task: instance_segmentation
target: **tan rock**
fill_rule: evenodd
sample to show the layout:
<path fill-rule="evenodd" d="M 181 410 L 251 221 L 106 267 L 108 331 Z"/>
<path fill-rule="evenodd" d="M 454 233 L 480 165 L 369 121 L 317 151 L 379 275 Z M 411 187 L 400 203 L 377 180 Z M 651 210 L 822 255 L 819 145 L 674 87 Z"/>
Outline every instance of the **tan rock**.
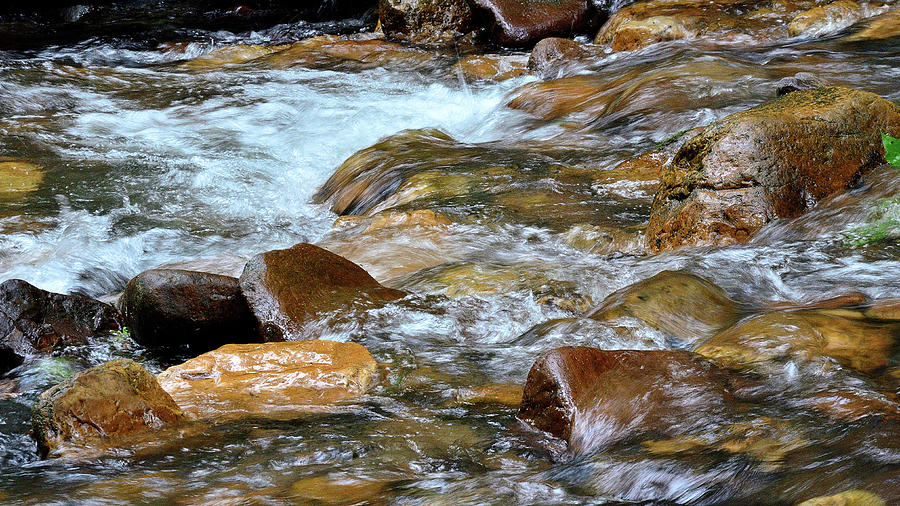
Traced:
<path fill-rule="evenodd" d="M 369 351 L 359 344 L 317 340 L 308 341 L 255 344 L 229 344 L 168 369 L 158 376 L 159 382 L 186 414 L 194 418 L 217 419 L 239 418 L 244 416 L 287 417 L 361 396 L 376 382 L 377 366 Z"/>
<path fill-rule="evenodd" d="M 36 164 L 25 160 L 13 159 L 6 157 L 0 157 L 0 201 L 8 201 L 21 199 L 30 192 L 36 190 L 43 179 L 44 173 L 42 167 Z"/>
<path fill-rule="evenodd" d="M 326 504 L 350 504 L 369 503 L 379 495 L 386 487 L 388 483 L 367 479 L 358 478 L 344 474 L 331 473 L 326 475 L 304 478 L 293 483 L 289 490 L 289 495 L 292 499 L 306 502 L 313 501 Z"/>
<path fill-rule="evenodd" d="M 516 77 L 525 73 L 527 60 L 519 55 L 471 55 L 461 58 L 454 66 L 454 71 L 462 75 L 467 81 L 502 81 Z"/>
<path fill-rule="evenodd" d="M 285 49 L 290 47 L 286 45 L 278 46 L 244 45 L 236 45 L 219 48 L 199 57 L 184 63 L 184 67 L 197 68 L 220 67 L 230 64 L 242 64 L 256 59 Z"/>
<path fill-rule="evenodd" d="M 881 40 L 900 36 L 900 9 L 894 8 L 888 12 L 867 21 L 864 28 L 851 35 L 842 40 L 850 42 L 869 40 Z"/>
<path fill-rule="evenodd" d="M 475 387 L 459 389 L 456 397 L 459 402 L 466 404 L 500 404 L 512 407 L 518 407 L 522 401 L 523 389 L 522 385 L 502 383 L 493 383 Z"/>

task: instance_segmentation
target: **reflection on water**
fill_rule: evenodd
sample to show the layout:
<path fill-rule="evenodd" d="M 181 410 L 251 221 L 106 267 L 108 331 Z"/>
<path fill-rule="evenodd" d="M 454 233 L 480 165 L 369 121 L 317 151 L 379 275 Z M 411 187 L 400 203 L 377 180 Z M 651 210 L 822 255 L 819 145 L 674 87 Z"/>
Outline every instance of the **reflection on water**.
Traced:
<path fill-rule="evenodd" d="M 886 498 L 900 498 L 897 424 L 888 418 L 845 419 L 823 416 L 810 401 L 811 395 L 854 394 L 854 402 L 874 402 L 897 389 L 894 372 L 875 378 L 825 362 L 783 362 L 742 409 L 680 438 L 618 441 L 587 455 L 570 455 L 555 441 L 527 430 L 515 418 L 515 407 L 457 402 L 458 390 L 491 383 L 522 383 L 537 354 L 558 345 L 585 345 L 613 349 L 663 349 L 684 346 L 636 319 L 621 318 L 614 327 L 583 317 L 612 292 L 665 270 L 684 270 L 710 279 L 743 307 L 764 307 L 773 301 L 811 302 L 859 290 L 873 300 L 900 295 L 900 264 L 895 233 L 856 245 L 853 234 L 883 217 L 870 214 L 877 203 L 895 196 L 900 174 L 882 169 L 855 190 L 795 221 L 773 223 L 746 245 L 641 256 L 583 244 L 586 230 L 603 239 L 612 227 L 629 228 L 619 245 L 638 240 L 653 192 L 630 190 L 624 198 L 590 179 L 677 134 L 773 97 L 778 78 L 811 70 L 828 82 L 867 89 L 897 101 L 900 58 L 895 39 L 879 45 L 847 44 L 838 39 L 748 50 L 699 48 L 681 42 L 601 57 L 575 75 L 539 83 L 531 76 L 494 83 L 464 83 L 453 69 L 455 56 L 432 52 L 412 66 L 368 65 L 352 58 L 305 66 L 284 65 L 273 59 L 199 67 L 180 65 L 220 45 L 287 42 L 258 34 L 175 48 L 121 50 L 115 43 L 93 41 L 0 61 L 0 163 L 32 164 L 34 174 L 17 179 L 21 191 L 0 195 L 0 279 L 22 278 L 48 290 L 104 296 L 119 291 L 135 273 L 161 264 L 199 259 L 232 271 L 234 259 L 303 241 L 318 242 L 363 264 L 382 281 L 417 294 L 381 309 L 322 316 L 314 336 L 362 343 L 384 364 L 384 379 L 374 392 L 338 413 L 310 415 L 289 421 L 249 420 L 212 425 L 173 437 L 164 448 L 139 446 L 91 461 L 38 461 L 27 434 L 31 403 L 39 392 L 77 370 L 120 356 L 135 358 L 157 373 L 163 365 L 128 340 L 93 342 L 68 358 L 34 359 L 12 373 L 11 395 L 0 395 L 0 498 L 30 503 L 99 502 L 252 502 L 567 503 L 666 500 L 684 503 L 787 502 L 852 488 L 869 489 Z M 453 140 L 434 159 L 414 160 L 411 170 L 434 174 L 440 193 L 419 201 L 454 220 L 366 217 L 334 228 L 330 206 L 311 203 L 315 192 L 349 156 L 403 130 L 435 128 Z M 610 209 L 591 224 L 575 212 L 554 221 L 556 194 Z M 567 194 L 555 186 L 563 176 L 584 184 Z M 512 170 L 527 170 L 531 161 L 540 169 L 518 180 Z"/>

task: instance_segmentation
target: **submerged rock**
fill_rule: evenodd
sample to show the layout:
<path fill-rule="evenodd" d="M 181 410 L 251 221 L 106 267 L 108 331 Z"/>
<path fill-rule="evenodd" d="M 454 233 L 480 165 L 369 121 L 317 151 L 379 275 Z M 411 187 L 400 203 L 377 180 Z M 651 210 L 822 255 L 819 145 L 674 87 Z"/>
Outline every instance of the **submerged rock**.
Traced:
<path fill-rule="evenodd" d="M 744 321 L 720 333 L 694 351 L 699 354 L 711 359 L 728 368 L 752 370 L 765 373 L 773 371 L 786 361 L 806 362 L 822 357 L 831 357 L 844 366 L 869 374 L 888 365 L 891 352 L 900 334 L 900 328 L 895 324 L 878 324 L 831 314 L 828 310 L 802 311 L 768 313 Z"/>
<path fill-rule="evenodd" d="M 369 352 L 360 344 L 317 340 L 305 341 L 256 344 L 229 344 L 166 370 L 158 376 L 159 383 L 188 415 L 197 418 L 234 418 L 248 416 L 290 416 L 317 406 L 327 405 L 362 395 L 376 382 L 377 365 Z"/>
<path fill-rule="evenodd" d="M 575 453 L 590 452 L 612 444 L 651 434 L 672 437 L 697 428 L 710 425 L 725 410 L 730 398 L 730 389 L 725 373 L 707 362 L 683 351 L 609 351 L 584 347 L 561 347 L 546 353 L 538 358 L 529 372 L 518 417 L 530 425 L 565 440 Z"/>
<path fill-rule="evenodd" d="M 776 100 L 727 117 L 715 123 L 683 145 L 665 171 L 652 208 L 647 233 L 648 247 L 656 251 L 673 249 L 683 245 L 723 245 L 747 241 L 758 229 L 775 218 L 800 216 L 825 198 L 848 189 L 869 171 L 886 162 L 880 134 L 900 135 L 900 106 L 871 93 L 836 87 L 792 92 Z"/>
<path fill-rule="evenodd" d="M 586 29 L 594 24 L 596 14 L 591 3 L 586 0 L 473 0 L 474 4 L 493 18 L 492 34 L 500 44 L 508 46 L 526 46 L 551 35 L 570 35 Z"/>
<path fill-rule="evenodd" d="M 253 60 L 253 65 L 277 69 L 297 67 L 350 69 L 357 70 L 380 67 L 417 69 L 431 65 L 438 55 L 433 51 L 425 51 L 380 39 L 372 34 L 364 34 L 354 37 L 344 37 L 325 35 L 305 39 L 272 53 Z"/>
<path fill-rule="evenodd" d="M 501 81 L 520 76 L 526 72 L 526 60 L 520 55 L 470 55 L 460 59 L 454 66 L 455 71 L 469 81 Z"/>
<path fill-rule="evenodd" d="M 789 26 L 789 35 L 794 36 L 816 36 L 836 32 L 851 25 L 865 16 L 865 11 L 857 2 L 850 0 L 838 0 L 833 2 L 807 10 L 794 17 Z"/>
<path fill-rule="evenodd" d="M 383 287 L 362 268 L 346 259 L 314 245 L 302 243 L 287 249 L 271 251 L 257 255 L 248 262 L 240 279 L 240 286 L 249 305 L 258 322 L 260 334 L 265 341 L 279 341 L 295 339 L 304 335 L 303 325 L 317 314 L 347 308 L 352 305 L 377 306 L 404 297 L 406 292 Z"/>
<path fill-rule="evenodd" d="M 871 40 L 876 41 L 896 37 L 900 37 L 900 8 L 895 8 L 883 14 L 866 21 L 863 28 L 856 32 L 842 39 L 847 42 L 857 42 Z"/>
<path fill-rule="evenodd" d="M 102 335 L 119 328 L 119 314 L 112 306 L 84 296 L 56 294 L 42 290 L 22 280 L 12 279 L 0 284 L 0 356 L 0 374 L 13 367 L 25 356 L 40 352 L 49 352 L 70 345 L 85 344 L 89 337 Z M 9 368 L 3 369 L 4 364 Z"/>
<path fill-rule="evenodd" d="M 159 385 L 153 375 L 131 360 L 115 360 L 81 372 L 41 394 L 33 409 L 32 429 L 40 452 L 45 457 L 65 444 L 82 445 L 100 442 L 108 444 L 121 437 L 144 431 L 156 429 L 183 419 L 183 414 L 173 400 Z"/>
<path fill-rule="evenodd" d="M 378 2 L 381 26 L 386 36 L 407 41 L 416 44 L 428 44 L 449 45 L 474 29 L 475 25 L 471 8 L 466 0 L 381 0 Z"/>
<path fill-rule="evenodd" d="M 862 490 L 850 490 L 829 496 L 822 496 L 809 499 L 798 504 L 797 506 L 885 506 L 887 503 L 880 497 L 870 492 Z"/>
<path fill-rule="evenodd" d="M 5 157 L 0 157 L 0 202 L 8 203 L 22 198 L 32 191 L 37 189 L 43 179 L 44 173 L 42 167 L 30 161 Z"/>
<path fill-rule="evenodd" d="M 736 322 L 740 316 L 740 306 L 720 288 L 709 281 L 696 275 L 680 271 L 663 271 L 649 278 L 631 285 L 611 294 L 590 317 L 597 320 L 613 320 L 623 317 L 637 318 L 653 328 L 688 343 L 702 342 Z"/>
<path fill-rule="evenodd" d="M 204 352 L 228 343 L 259 341 L 256 321 L 241 292 L 237 278 L 202 272 L 171 269 L 152 269 L 139 274 L 126 285 L 121 301 L 121 305 L 125 320 L 135 341 L 147 347 L 172 350 L 185 349 L 198 352 Z"/>

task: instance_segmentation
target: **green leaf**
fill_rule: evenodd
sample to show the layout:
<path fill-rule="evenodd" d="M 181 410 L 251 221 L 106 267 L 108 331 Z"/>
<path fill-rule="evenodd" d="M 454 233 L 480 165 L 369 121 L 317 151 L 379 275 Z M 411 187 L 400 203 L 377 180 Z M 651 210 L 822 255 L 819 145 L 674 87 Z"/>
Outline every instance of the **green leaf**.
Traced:
<path fill-rule="evenodd" d="M 886 159 L 893 167 L 900 167 L 900 139 L 894 138 L 882 133 L 882 138 L 886 153 Z"/>

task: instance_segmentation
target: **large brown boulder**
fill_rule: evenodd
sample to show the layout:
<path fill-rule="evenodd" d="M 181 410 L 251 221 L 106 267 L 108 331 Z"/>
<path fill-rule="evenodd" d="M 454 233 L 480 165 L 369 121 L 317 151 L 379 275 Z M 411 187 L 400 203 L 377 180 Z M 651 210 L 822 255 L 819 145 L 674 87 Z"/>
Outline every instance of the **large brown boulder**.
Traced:
<path fill-rule="evenodd" d="M 638 282 L 613 293 L 590 315 L 593 319 L 607 321 L 625 317 L 637 318 L 649 326 L 688 343 L 696 343 L 704 341 L 736 322 L 741 315 L 740 306 L 720 288 L 704 278 L 683 271 L 663 271 L 647 279 Z"/>
<path fill-rule="evenodd" d="M 56 294 L 42 290 L 22 280 L 12 279 L 0 284 L 0 375 L 13 367 L 25 356 L 40 352 L 49 352 L 71 345 L 84 344 L 89 337 L 102 335 L 119 327 L 119 314 L 112 306 L 84 296 Z"/>
<path fill-rule="evenodd" d="M 683 145 L 665 171 L 652 207 L 647 233 L 648 247 L 656 251 L 673 249 L 683 245 L 723 245 L 746 241 L 761 227 L 775 218 L 792 218 L 804 213 L 823 199 L 848 189 L 869 171 L 887 162 L 880 134 L 900 135 L 900 107 L 876 94 L 837 87 L 795 91 L 771 102 L 729 116 L 713 124 Z"/>
<path fill-rule="evenodd" d="M 84 371 L 42 393 L 33 408 L 32 433 L 37 442 L 40 453 L 46 456 L 64 444 L 81 445 L 96 443 L 111 443 L 117 438 L 152 429 L 158 429 L 167 424 L 183 420 L 183 414 L 173 400 L 158 384 L 155 377 L 133 361 L 127 360 L 115 360 Z"/>
<path fill-rule="evenodd" d="M 344 258 L 314 245 L 302 243 L 287 249 L 271 251 L 257 255 L 248 262 L 240 278 L 241 289 L 258 322 L 260 334 L 265 341 L 281 341 L 304 336 L 303 325 L 317 314 L 346 308 L 352 304 L 374 307 L 405 296 L 405 292 L 384 287 L 359 266 Z"/>
<path fill-rule="evenodd" d="M 649 435 L 671 437 L 709 425 L 726 410 L 731 396 L 727 375 L 713 365 L 686 352 L 678 351 L 609 351 L 585 347 L 561 347 L 546 353 L 538 358 L 529 372 L 518 417 L 535 427 L 567 441 L 569 448 L 577 453 L 589 452 L 605 446 Z"/>
<path fill-rule="evenodd" d="M 125 320 L 135 341 L 147 347 L 173 350 L 186 349 L 201 353 L 228 343 L 258 341 L 256 321 L 241 292 L 237 278 L 209 273 L 174 269 L 152 269 L 139 274 L 127 284 L 121 299 L 121 305 Z"/>
<path fill-rule="evenodd" d="M 508 46 L 526 46 L 548 36 L 573 34 L 585 29 L 594 24 L 597 15 L 592 3 L 586 0 L 473 0 L 474 4 L 485 12 L 493 19 L 492 32 L 494 37 L 500 44 Z"/>
<path fill-rule="evenodd" d="M 382 30 L 389 37 L 417 44 L 452 44 L 455 40 L 472 31 L 474 27 L 473 14 L 468 2 L 464 0 L 379 0 L 379 13 Z"/>
<path fill-rule="evenodd" d="M 219 419 L 252 416 L 289 416 L 317 406 L 327 405 L 362 395 L 374 384 L 377 376 L 377 365 L 370 353 L 360 344 L 317 340 L 306 341 L 254 344 L 229 344 L 166 370 L 158 376 L 159 383 L 188 415 L 195 418 Z"/>

